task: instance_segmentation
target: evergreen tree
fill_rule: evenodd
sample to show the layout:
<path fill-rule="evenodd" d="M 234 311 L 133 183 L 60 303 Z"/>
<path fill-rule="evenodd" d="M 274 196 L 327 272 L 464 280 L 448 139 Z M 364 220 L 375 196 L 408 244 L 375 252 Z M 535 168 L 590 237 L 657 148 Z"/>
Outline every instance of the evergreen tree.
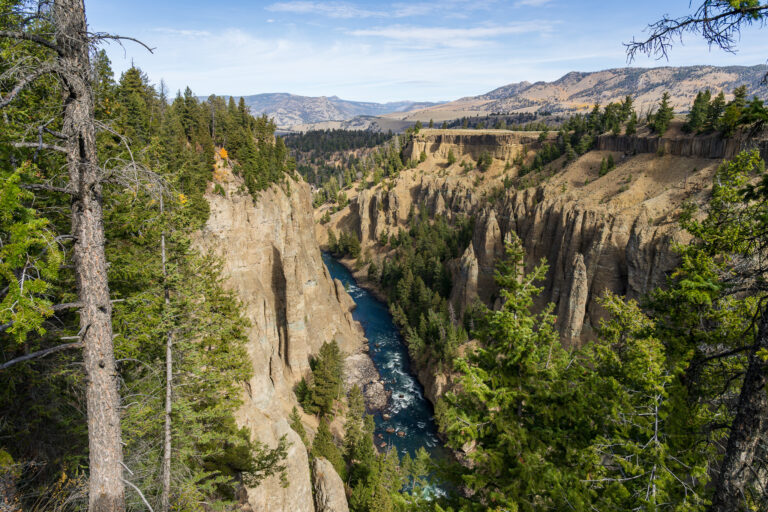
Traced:
<path fill-rule="evenodd" d="M 670 122 L 674 116 L 674 112 L 672 108 L 669 104 L 670 97 L 668 92 L 664 92 L 657 111 L 656 112 L 653 117 L 652 127 L 655 133 L 656 133 L 660 136 L 664 134 L 667 130 Z"/>
<path fill-rule="evenodd" d="M 557 440 L 557 434 L 549 429 L 549 412 L 537 405 L 543 396 L 553 392 L 550 387 L 559 370 L 567 364 L 567 358 L 559 343 L 550 306 L 538 316 L 529 312 L 535 296 L 541 291 L 532 283 L 542 280 L 548 268 L 543 263 L 536 267 L 531 275 L 524 278 L 524 256 L 520 241 L 516 239 L 507 246 L 506 258 L 498 264 L 495 276 L 501 291 L 502 308 L 486 312 L 479 333 L 480 345 L 468 359 L 459 359 L 456 366 L 461 375 L 459 387 L 438 404 L 439 421 L 448 436 L 450 446 L 457 449 L 470 443 L 474 448 L 468 455 L 472 462 L 472 470 L 463 473 L 463 483 L 476 493 L 478 500 L 514 510 L 534 510 L 542 498 L 537 497 L 563 488 L 566 473 L 559 473 L 542 455 L 550 449 L 557 453 L 563 447 Z"/>
<path fill-rule="evenodd" d="M 684 127 L 684 131 L 695 133 L 699 132 L 704 128 L 709 107 L 711 99 L 711 93 L 708 88 L 705 92 L 698 91 L 695 99 L 687 118 Z"/>
<path fill-rule="evenodd" d="M 724 93 L 721 91 L 712 101 L 708 106 L 705 124 L 705 129 L 708 131 L 712 131 L 718 128 L 720 119 L 724 112 L 726 103 Z"/>
<path fill-rule="evenodd" d="M 328 420 L 323 418 L 320 423 L 312 445 L 311 455 L 315 458 L 322 457 L 328 460 L 342 479 L 346 479 L 346 468 L 341 451 L 337 446 L 330 431 Z"/>

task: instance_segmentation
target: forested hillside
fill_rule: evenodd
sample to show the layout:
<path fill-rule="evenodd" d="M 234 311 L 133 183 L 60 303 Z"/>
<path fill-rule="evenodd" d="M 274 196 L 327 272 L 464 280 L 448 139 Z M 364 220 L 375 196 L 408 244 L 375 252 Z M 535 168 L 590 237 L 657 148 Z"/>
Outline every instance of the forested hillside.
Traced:
<path fill-rule="evenodd" d="M 479 97 L 405 116 L 414 122 L 400 134 L 321 129 L 281 139 L 268 115 L 253 117 L 244 98 L 196 97 L 188 86 L 175 94 L 133 64 L 117 77 L 103 47 L 111 42 L 154 51 L 136 39 L 92 30 L 82 0 L 0 0 L 0 512 L 244 511 L 337 512 L 582 511 L 723 512 L 768 510 L 768 146 L 765 67 L 627 69 L 569 74 L 553 84 L 511 84 Z M 699 32 L 709 44 L 733 52 L 743 27 L 768 22 L 768 4 L 757 0 L 701 0 L 690 15 L 659 20 L 625 51 L 664 57 L 681 36 Z M 343 3 L 290 2 L 266 8 L 272 12 L 357 22 L 390 14 Z M 428 38 L 497 32 L 486 23 L 469 28 L 425 31 Z M 456 39 L 457 49 L 486 48 L 485 39 Z M 175 36 L 211 37 L 210 32 L 170 30 Z M 353 37 L 372 37 L 383 30 L 360 30 Z M 382 31 L 391 39 L 403 35 L 396 27 Z"/>
<path fill-rule="evenodd" d="M 90 70 L 93 112 L 92 127 L 95 180 L 87 185 L 73 172 L 68 148 L 72 120 L 60 100 L 68 91 L 66 82 L 44 71 L 61 64 L 56 52 L 37 43 L 0 37 L 0 82 L 2 114 L 0 137 L 0 332 L 0 460 L 4 468 L 13 468 L 2 492 L 13 508 L 16 499 L 24 510 L 83 510 L 88 502 L 89 465 L 93 498 L 94 445 L 110 442 L 93 418 L 99 409 L 118 411 L 121 453 L 111 453 L 128 477 L 127 507 L 141 509 L 144 499 L 164 508 L 170 500 L 175 510 L 199 510 L 202 503 L 218 506 L 233 502 L 237 485 L 280 471 L 283 447 L 266 451 L 235 425 L 233 414 L 240 404 L 240 382 L 247 380 L 252 370 L 244 350 L 244 326 L 237 299 L 221 287 L 218 261 L 191 249 L 191 236 L 207 221 L 208 205 L 203 196 L 210 180 L 216 148 L 225 148 L 256 201 L 261 190 L 289 179 L 293 168 L 282 141 L 273 137 L 274 126 L 265 118 L 253 118 L 243 106 L 216 98 L 200 103 L 188 89 L 171 99 L 162 84 L 156 89 L 139 69 L 133 67 L 116 79 L 103 52 L 95 54 Z M 81 249 L 81 194 L 92 192 L 104 210 L 95 223 L 103 227 L 103 238 L 94 240 L 103 250 L 109 295 L 96 304 L 110 315 L 115 350 L 88 355 L 91 326 L 81 313 L 89 277 Z M 2 5 L 2 30 L 24 30 L 41 38 L 65 29 L 49 24 L 50 17 L 25 18 L 22 3 Z M 88 357 L 110 370 L 119 402 L 92 403 L 93 379 Z M 64 1 L 55 15 L 76 18 L 83 10 Z M 115 491 L 114 500 L 122 500 L 122 491 Z"/>
<path fill-rule="evenodd" d="M 752 387 L 764 378 L 761 271 L 765 168 L 758 149 L 742 152 L 731 163 L 709 157 L 706 141 L 739 141 L 741 147 L 764 147 L 765 103 L 739 86 L 729 101 L 706 90 L 696 94 L 688 116 L 675 118 L 665 93 L 651 115 L 638 115 L 631 96 L 537 132 L 473 130 L 411 130 L 402 140 L 396 166 L 378 184 L 367 178 L 340 192 L 355 197 L 348 206 L 324 205 L 315 215 L 326 228 L 328 249 L 351 258 L 360 278 L 385 294 L 430 397 L 435 400 L 439 423 L 460 461 L 454 484 L 469 491 L 445 499 L 457 510 L 485 510 L 489 505 L 505 510 L 708 510 L 717 499 L 716 485 L 738 485 L 747 510 L 764 508 L 762 437 L 751 448 L 730 441 L 735 436 L 760 436 L 747 417 L 762 406 L 764 392 Z M 598 150 L 600 137 L 659 141 L 659 150 L 647 155 Z M 647 261 L 672 265 L 655 285 Z M 687 141 L 685 154 L 667 155 L 665 140 Z M 645 289 L 619 283 L 629 273 L 642 274 Z M 751 476 L 725 475 L 725 468 L 749 466 Z M 688 234 L 664 248 L 662 232 Z"/>

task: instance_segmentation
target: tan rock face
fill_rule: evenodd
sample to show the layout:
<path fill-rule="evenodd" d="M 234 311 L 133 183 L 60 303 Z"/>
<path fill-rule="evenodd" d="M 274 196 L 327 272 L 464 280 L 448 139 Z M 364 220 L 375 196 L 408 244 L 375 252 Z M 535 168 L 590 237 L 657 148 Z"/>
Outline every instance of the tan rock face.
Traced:
<path fill-rule="evenodd" d="M 314 459 L 312 468 L 316 510 L 318 512 L 348 512 L 349 510 L 345 494 L 343 481 L 337 473 L 330 462 L 326 458 L 318 457 Z"/>
<path fill-rule="evenodd" d="M 607 291 L 636 299 L 662 283 L 677 263 L 672 244 L 685 239 L 676 222 L 683 200 L 704 201 L 719 160 L 708 158 L 711 146 L 702 142 L 697 146 L 705 155 L 684 156 L 647 154 L 627 155 L 618 152 L 592 151 L 567 166 L 563 159 L 553 162 L 545 172 L 525 177 L 519 190 L 505 185 L 505 179 L 514 179 L 516 171 L 505 166 L 527 145 L 532 159 L 536 149 L 538 134 L 484 133 L 474 137 L 461 130 L 427 130 L 416 137 L 405 150 L 417 155 L 423 150 L 427 152 L 427 161 L 384 184 L 360 191 L 348 207 L 333 215 L 330 223 L 321 229 L 356 231 L 364 247 L 387 257 L 377 245 L 380 234 L 407 228 L 408 212 L 426 207 L 430 216 L 444 214 L 450 219 L 468 215 L 476 218 L 472 243 L 461 256 L 449 263 L 453 276 L 452 304 L 457 320 L 477 297 L 493 307 L 499 296 L 493 277 L 495 262 L 504 254 L 504 243 L 516 234 L 522 241 L 530 268 L 544 259 L 550 267 L 537 303 L 539 309 L 554 302 L 560 332 L 566 343 L 579 344 L 591 338 L 605 313 L 597 300 Z M 458 163 L 449 167 L 445 157 L 452 148 L 458 161 L 472 161 L 478 150 L 493 150 L 494 162 L 488 172 L 463 171 Z M 600 160 L 611 154 L 618 166 L 603 177 L 599 175 Z M 613 147 L 614 139 L 601 139 L 601 143 Z M 679 148 L 683 155 L 691 153 L 688 149 Z"/>
<path fill-rule="evenodd" d="M 425 130 L 423 135 L 413 140 L 411 144 L 406 147 L 406 158 L 418 160 L 422 151 L 437 158 L 447 159 L 449 151 L 453 150 L 455 157 L 460 158 L 463 154 L 475 160 L 486 150 L 492 157 L 504 160 L 511 160 L 521 151 L 524 145 L 531 145 L 537 141 L 538 133 L 528 132 L 514 132 L 480 133 L 476 130 Z"/>
<path fill-rule="evenodd" d="M 247 502 L 253 511 L 272 511 L 309 512 L 314 510 L 307 453 L 299 437 L 290 427 L 286 419 L 296 403 L 292 387 L 309 370 L 309 356 L 318 352 L 323 343 L 335 339 L 345 352 L 355 352 L 360 348 L 363 337 L 362 329 L 352 318 L 351 313 L 354 303 L 341 284 L 331 279 L 324 264 L 315 238 L 310 193 L 308 185 L 291 181 L 283 188 L 275 186 L 261 193 L 255 205 L 250 195 L 242 191 L 242 182 L 226 169 L 220 169 L 225 196 L 209 192 L 207 196 L 211 210 L 210 218 L 198 237 L 197 246 L 222 258 L 225 286 L 235 291 L 244 305 L 244 313 L 250 321 L 247 350 L 253 366 L 253 376 L 244 388 L 245 402 L 237 417 L 238 422 L 251 430 L 253 438 L 274 447 L 284 434 L 291 446 L 286 461 L 289 486 L 283 489 L 278 476 L 268 478 L 255 489 L 247 489 Z"/>

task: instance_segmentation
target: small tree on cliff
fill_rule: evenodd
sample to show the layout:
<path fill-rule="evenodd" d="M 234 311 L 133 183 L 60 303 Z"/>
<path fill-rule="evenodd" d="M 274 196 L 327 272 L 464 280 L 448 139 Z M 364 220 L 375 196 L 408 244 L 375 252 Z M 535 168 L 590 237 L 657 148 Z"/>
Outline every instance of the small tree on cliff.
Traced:
<path fill-rule="evenodd" d="M 669 104 L 670 97 L 668 92 L 664 92 L 657 111 L 654 115 L 652 125 L 654 132 L 661 136 L 667 131 L 670 122 L 674 116 L 674 112 L 672 108 Z"/>

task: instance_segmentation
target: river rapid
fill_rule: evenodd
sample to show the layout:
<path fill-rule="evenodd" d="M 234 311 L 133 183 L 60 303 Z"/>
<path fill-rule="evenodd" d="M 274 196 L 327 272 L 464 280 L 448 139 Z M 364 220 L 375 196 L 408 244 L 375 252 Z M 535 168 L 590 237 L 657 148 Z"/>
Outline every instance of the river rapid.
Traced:
<path fill-rule="evenodd" d="M 405 343 L 393 321 L 386 304 L 377 299 L 368 291 L 358 286 L 350 271 L 327 253 L 323 253 L 323 259 L 332 277 L 341 281 L 357 306 L 353 312 L 353 318 L 362 324 L 369 346 L 369 353 L 391 396 L 387 409 L 374 415 L 376 428 L 374 433 L 376 446 L 382 449 L 396 449 L 401 458 L 406 452 L 413 456 L 422 446 L 434 457 L 443 457 L 446 452 L 437 435 L 433 405 L 425 398 L 423 388 L 411 370 L 409 356 Z"/>

